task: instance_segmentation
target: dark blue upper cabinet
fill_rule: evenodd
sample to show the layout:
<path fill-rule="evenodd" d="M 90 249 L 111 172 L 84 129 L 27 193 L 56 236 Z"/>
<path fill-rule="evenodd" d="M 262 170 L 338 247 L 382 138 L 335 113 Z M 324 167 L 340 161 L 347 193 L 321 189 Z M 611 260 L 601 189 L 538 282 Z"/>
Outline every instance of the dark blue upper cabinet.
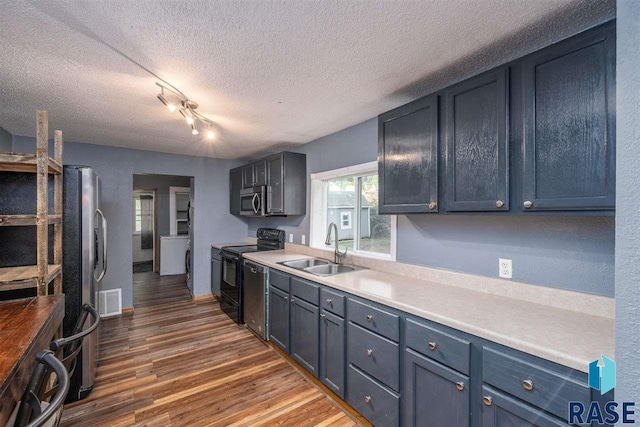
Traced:
<path fill-rule="evenodd" d="M 508 140 L 507 136 L 508 112 L 507 67 L 496 71 L 468 80 L 454 86 L 446 91 L 446 204 L 447 211 L 509 211 L 508 188 Z"/>
<path fill-rule="evenodd" d="M 612 23 L 581 34 L 529 56 L 523 61 L 524 159 L 522 207 L 524 211 L 537 210 L 585 210 L 614 209 L 615 200 L 615 25 Z"/>
<path fill-rule="evenodd" d="M 379 210 L 381 214 L 430 212 L 437 212 L 438 194 L 438 97 L 434 95 L 416 101 L 388 112 L 379 116 L 378 120 L 379 156 Z"/>

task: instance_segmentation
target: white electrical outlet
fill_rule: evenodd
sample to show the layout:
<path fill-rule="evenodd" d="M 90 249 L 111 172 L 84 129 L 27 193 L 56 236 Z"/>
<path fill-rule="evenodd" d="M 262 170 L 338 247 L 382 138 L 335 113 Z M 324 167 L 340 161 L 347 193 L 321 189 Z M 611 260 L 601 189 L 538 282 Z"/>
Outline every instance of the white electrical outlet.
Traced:
<path fill-rule="evenodd" d="M 510 259 L 505 259 L 499 258 L 499 276 L 500 278 L 504 278 L 511 279 L 512 277 L 512 260 Z"/>
<path fill-rule="evenodd" d="M 289 236 L 289 243 L 293 243 L 294 241 L 294 237 L 293 233 L 290 233 Z"/>
<path fill-rule="evenodd" d="M 301 235 L 301 244 L 304 245 L 306 244 L 306 237 L 305 235 Z"/>

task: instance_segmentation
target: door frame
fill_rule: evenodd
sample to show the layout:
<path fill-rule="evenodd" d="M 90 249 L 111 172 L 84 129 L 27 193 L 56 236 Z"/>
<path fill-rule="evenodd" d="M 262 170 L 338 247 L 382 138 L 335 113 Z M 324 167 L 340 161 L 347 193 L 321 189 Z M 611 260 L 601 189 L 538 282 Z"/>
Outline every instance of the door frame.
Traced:
<path fill-rule="evenodd" d="M 153 196 L 153 240 L 154 244 L 153 253 L 153 272 L 159 273 L 159 247 L 158 224 L 158 205 L 157 188 L 153 187 L 134 187 L 132 191 L 132 199 L 135 191 L 151 192 Z"/>

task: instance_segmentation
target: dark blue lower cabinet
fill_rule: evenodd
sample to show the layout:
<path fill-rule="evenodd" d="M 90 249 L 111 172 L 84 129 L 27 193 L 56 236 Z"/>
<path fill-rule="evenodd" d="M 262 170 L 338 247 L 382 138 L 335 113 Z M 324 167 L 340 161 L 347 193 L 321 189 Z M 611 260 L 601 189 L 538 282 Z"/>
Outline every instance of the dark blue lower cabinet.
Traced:
<path fill-rule="evenodd" d="M 342 398 L 344 398 L 345 370 L 345 332 L 344 319 L 330 313 L 325 310 L 321 310 L 320 318 L 320 379 L 326 386 Z"/>
<path fill-rule="evenodd" d="M 298 298 L 292 297 L 291 302 L 291 356 L 305 367 L 309 372 L 318 378 L 319 346 L 319 310 L 317 306 L 308 303 Z"/>
<path fill-rule="evenodd" d="M 482 387 L 482 397 L 483 401 L 482 412 L 482 427 L 566 427 L 570 424 L 547 414 L 515 398 L 497 391 L 486 385 Z"/>
<path fill-rule="evenodd" d="M 289 317 L 290 309 L 289 294 L 274 287 L 269 287 L 269 336 L 270 340 L 281 348 L 286 352 L 289 353 Z"/>
<path fill-rule="evenodd" d="M 469 378 L 434 361 L 430 360 L 407 348 L 405 352 L 404 406 L 404 425 L 414 427 L 431 426 L 468 427 L 470 423 Z"/>
<path fill-rule="evenodd" d="M 399 426 L 400 419 L 399 409 L 400 399 L 399 395 L 355 367 L 351 364 L 348 369 L 347 388 L 347 403 L 350 405 L 370 422 L 377 427 Z"/>

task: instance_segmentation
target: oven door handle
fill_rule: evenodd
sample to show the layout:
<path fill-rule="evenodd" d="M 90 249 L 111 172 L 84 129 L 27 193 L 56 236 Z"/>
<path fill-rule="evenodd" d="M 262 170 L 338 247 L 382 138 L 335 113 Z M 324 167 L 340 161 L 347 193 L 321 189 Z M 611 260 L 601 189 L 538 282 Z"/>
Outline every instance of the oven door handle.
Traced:
<path fill-rule="evenodd" d="M 221 258 L 231 261 L 236 262 L 238 262 L 239 258 L 239 257 L 231 255 L 228 255 L 223 253 L 222 255 L 221 253 Z"/>

